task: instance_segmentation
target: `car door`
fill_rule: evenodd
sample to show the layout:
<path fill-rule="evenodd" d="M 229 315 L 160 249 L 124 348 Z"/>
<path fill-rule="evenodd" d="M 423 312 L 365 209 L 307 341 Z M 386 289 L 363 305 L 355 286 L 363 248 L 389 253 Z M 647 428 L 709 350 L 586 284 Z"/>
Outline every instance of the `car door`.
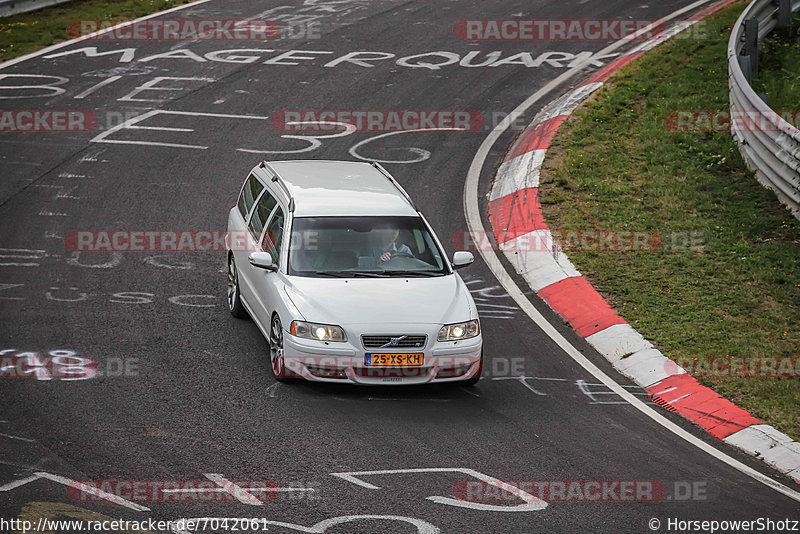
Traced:
<path fill-rule="evenodd" d="M 262 251 L 270 253 L 274 262 L 278 267 L 278 271 L 270 271 L 251 267 L 253 270 L 253 290 L 259 302 L 260 316 L 264 318 L 264 325 L 270 325 L 272 311 L 283 308 L 281 302 L 282 294 L 281 289 L 283 282 L 281 249 L 283 244 L 286 223 L 285 212 L 282 206 L 276 205 L 265 227 L 259 246 Z M 290 325 L 283 324 L 286 329 Z M 261 271 L 260 275 L 257 271 Z"/>
<path fill-rule="evenodd" d="M 249 253 L 260 250 L 260 240 L 272 212 L 277 203 L 275 198 L 268 189 L 264 188 L 257 200 L 247 222 L 247 229 L 242 236 L 238 236 L 238 242 L 234 249 L 234 255 L 239 274 L 239 282 L 241 295 L 250 307 L 252 312 L 259 317 L 263 317 L 263 310 L 259 310 L 259 297 L 254 288 L 254 279 L 263 273 L 263 269 L 255 269 L 249 262 Z M 262 326 L 266 325 L 261 321 Z"/>

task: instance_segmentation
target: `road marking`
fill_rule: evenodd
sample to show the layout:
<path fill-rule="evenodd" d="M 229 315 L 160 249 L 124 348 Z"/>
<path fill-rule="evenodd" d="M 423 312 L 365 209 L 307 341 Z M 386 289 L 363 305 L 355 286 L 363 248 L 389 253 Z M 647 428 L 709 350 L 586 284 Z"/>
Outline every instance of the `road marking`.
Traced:
<path fill-rule="evenodd" d="M 197 1 L 186 4 L 148 15 L 131 21 L 127 21 L 109 28 L 104 29 L 73 39 L 59 43 L 53 45 L 37 51 L 5 62 L 0 64 L 0 70 L 22 62 L 74 44 L 80 42 L 92 39 L 109 32 L 115 31 L 123 27 L 134 25 L 139 22 L 171 13 L 205 3 L 211 0 L 197 0 Z"/>
<path fill-rule="evenodd" d="M 603 401 L 597 400 L 596 396 L 601 395 L 616 395 L 616 393 L 612 391 L 590 391 L 589 386 L 603 386 L 603 384 L 588 383 L 584 380 L 577 380 L 576 384 L 582 393 L 592 401 L 588 404 L 607 405 L 627 405 L 627 402 L 623 400 L 613 401 Z M 636 395 L 648 397 L 646 390 L 632 393 Z M 637 389 L 641 390 L 640 386 L 623 386 L 632 389 Z"/>
<path fill-rule="evenodd" d="M 11 435 L 3 433 L 0 433 L 0 437 L 3 437 L 15 440 L 17 440 L 31 443 L 36 441 L 33 439 L 25 438 Z"/>
<path fill-rule="evenodd" d="M 506 270 L 493 250 L 479 247 L 478 252 L 496 278 L 534 323 L 568 355 L 597 379 L 646 416 L 669 431 L 717 459 L 746 475 L 795 500 L 800 502 L 800 493 L 776 481 L 719 450 L 675 424 L 629 392 L 590 361 L 544 318 L 518 286 Z M 469 231 L 485 233 L 478 203 L 478 186 L 481 172 L 491 149 L 500 136 L 519 118 L 538 101 L 580 72 L 580 68 L 572 68 L 552 80 L 520 104 L 488 135 L 479 148 L 470 166 L 464 188 L 463 204 Z M 711 0 L 699 0 L 672 13 L 640 31 L 644 32 L 705 4 Z M 627 41 L 622 40 L 614 43 L 601 50 L 600 54 L 619 48 Z"/>
<path fill-rule="evenodd" d="M 409 160 L 384 160 L 373 158 L 364 157 L 358 154 L 358 150 L 365 145 L 376 140 L 394 135 L 422 132 L 462 131 L 466 131 L 468 128 L 422 128 L 420 129 L 415 129 L 392 132 L 381 134 L 361 141 L 357 143 L 349 149 L 349 154 L 358 159 L 365 161 L 375 161 L 379 163 L 396 164 L 403 164 L 418 163 L 428 159 L 432 156 L 429 151 L 420 148 L 412 147 L 408 147 L 404 149 L 416 154 L 418 158 Z"/>
<path fill-rule="evenodd" d="M 46 250 L 22 249 L 16 249 L 0 248 L 0 266 L 36 267 L 40 267 L 40 263 L 31 261 L 30 260 L 42 260 L 46 255 Z M 21 262 L 15 261 L 7 262 L 6 259 L 13 260 L 28 260 Z M 9 287 L 5 287 L 2 289 L 6 289 Z"/>
<path fill-rule="evenodd" d="M 110 135 L 124 129 L 133 130 L 153 130 L 177 132 L 193 132 L 195 129 L 184 128 L 149 126 L 135 126 L 140 122 L 156 115 L 173 115 L 199 117 L 209 117 L 227 119 L 269 120 L 269 117 L 225 114 L 180 111 L 153 110 L 129 119 L 101 133 L 89 141 L 93 143 L 128 144 L 132 145 L 155 146 L 207 150 L 209 146 L 146 141 L 107 139 Z M 242 151 L 247 151 L 243 149 L 236 149 Z"/>
<path fill-rule="evenodd" d="M 119 528 L 108 528 L 104 531 L 131 534 L 155 534 L 150 531 L 142 529 L 136 530 L 123 529 L 118 517 L 114 518 L 91 510 L 59 502 L 42 502 L 32 501 L 26 503 L 17 516 L 20 521 L 27 521 L 34 527 L 27 532 L 37 532 L 43 534 L 54 534 L 55 522 L 60 521 L 65 517 L 81 521 L 96 521 L 98 525 L 104 523 L 110 526 L 115 526 Z"/>
<path fill-rule="evenodd" d="M 435 496 L 425 497 L 429 501 L 456 507 L 487 511 L 516 512 L 540 511 L 547 507 L 548 503 L 512 485 L 469 468 L 417 468 L 413 469 L 403 469 L 368 471 L 336 473 L 330 474 L 367 489 L 376 490 L 382 489 L 357 477 L 363 476 L 397 474 L 430 473 L 461 473 L 497 487 L 502 491 L 513 495 L 525 503 L 514 506 L 502 506 L 471 502 L 449 497 Z"/>
<path fill-rule="evenodd" d="M 23 287 L 25 284 L 12 284 L 0 283 L 0 291 L 8 289 L 12 289 L 16 287 Z M 5 300 L 26 300 L 25 298 L 19 297 L 10 297 L 0 296 L 0 299 Z M 4 352 L 0 352 L 1 355 Z M 1 423 L 5 421 L 0 421 Z"/>
<path fill-rule="evenodd" d="M 122 75 L 114 75 L 82 92 L 74 97 L 76 99 L 83 99 L 98 90 L 122 78 Z"/>
<path fill-rule="evenodd" d="M 280 382 L 276 382 L 266 388 L 265 392 L 268 394 L 268 398 L 276 398 L 276 391 L 279 387 L 281 383 Z"/>
<path fill-rule="evenodd" d="M 226 493 L 230 495 L 241 503 L 256 506 L 263 506 L 263 502 L 251 494 L 245 489 L 228 480 L 222 474 L 208 473 L 204 473 L 204 476 L 218 485 L 218 488 L 195 488 L 173 489 L 164 489 L 163 493 L 189 493 L 198 494 L 221 493 Z M 275 491 L 282 489 L 276 488 Z"/>
<path fill-rule="evenodd" d="M 416 527 L 418 534 L 440 534 L 440 529 L 423 520 L 404 516 L 382 515 L 347 515 L 326 519 L 310 527 L 301 526 L 297 524 L 268 520 L 264 518 L 257 519 L 257 523 L 264 531 L 266 525 L 272 525 L 310 534 L 323 534 L 328 528 L 347 523 L 363 521 L 397 521 L 407 523 Z M 207 525 L 213 521 L 218 522 L 226 521 L 231 522 L 238 521 L 245 525 L 249 525 L 253 518 L 208 517 L 178 519 L 174 524 L 173 534 L 196 534 L 197 530 L 183 529 L 178 528 L 179 525 L 184 525 L 188 522 L 192 522 L 195 526 Z"/>
<path fill-rule="evenodd" d="M 80 490 L 81 492 L 94 495 L 100 498 L 136 511 L 149 511 L 150 509 L 141 505 L 131 502 L 121 497 L 102 491 L 97 488 L 80 483 L 65 477 L 45 472 L 36 472 L 31 476 L 8 483 L 0 487 L 0 492 L 7 492 L 40 479 L 47 479 L 62 485 Z"/>

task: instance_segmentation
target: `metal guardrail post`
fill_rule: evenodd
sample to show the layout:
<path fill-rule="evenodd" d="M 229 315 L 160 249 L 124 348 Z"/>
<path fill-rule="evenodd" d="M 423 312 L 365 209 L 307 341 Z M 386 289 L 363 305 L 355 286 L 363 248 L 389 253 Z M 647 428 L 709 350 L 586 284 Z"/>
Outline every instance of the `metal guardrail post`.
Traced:
<path fill-rule="evenodd" d="M 783 29 L 791 27 L 792 14 L 790 0 L 778 0 L 777 27 Z"/>
<path fill-rule="evenodd" d="M 747 72 L 748 81 L 752 81 L 758 74 L 758 29 L 759 23 L 756 18 L 752 18 L 745 21 L 744 28 L 744 38 L 745 42 L 743 50 L 743 55 L 748 56 L 750 69 L 748 73 Z"/>
<path fill-rule="evenodd" d="M 750 60 L 750 56 L 746 55 L 738 55 L 738 61 L 740 68 L 742 71 L 748 84 L 752 84 L 751 69 Z"/>

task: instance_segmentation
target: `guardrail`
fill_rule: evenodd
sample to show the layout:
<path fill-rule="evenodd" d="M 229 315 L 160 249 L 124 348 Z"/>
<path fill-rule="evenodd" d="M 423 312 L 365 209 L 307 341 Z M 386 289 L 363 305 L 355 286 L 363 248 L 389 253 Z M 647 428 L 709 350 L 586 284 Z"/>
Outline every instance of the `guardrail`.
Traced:
<path fill-rule="evenodd" d="M 3 17 L 31 11 L 42 8 L 71 1 L 72 0 L 0 0 L 0 17 Z"/>
<path fill-rule="evenodd" d="M 754 0 L 744 11 L 734 25 L 727 49 L 729 76 L 730 104 L 732 132 L 749 167 L 755 171 L 759 182 L 773 190 L 781 202 L 788 206 L 796 218 L 800 219 L 800 131 L 775 113 L 753 89 L 750 84 L 758 69 L 758 42 L 777 27 L 788 27 L 791 23 L 792 13 L 800 11 L 800 0 Z M 748 123 L 757 127 L 734 127 L 737 117 L 746 116 Z"/>

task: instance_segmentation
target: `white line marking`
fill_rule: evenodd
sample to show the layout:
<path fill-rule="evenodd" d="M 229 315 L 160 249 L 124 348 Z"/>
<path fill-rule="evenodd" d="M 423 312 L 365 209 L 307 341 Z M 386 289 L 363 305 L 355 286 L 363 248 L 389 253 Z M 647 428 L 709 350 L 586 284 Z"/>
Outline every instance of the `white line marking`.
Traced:
<path fill-rule="evenodd" d="M 309 534 L 322 534 L 330 528 L 341 524 L 365 520 L 398 521 L 411 524 L 416 527 L 417 534 L 440 534 L 440 529 L 425 521 L 409 517 L 384 515 L 350 515 L 326 519 L 310 527 L 306 527 L 298 524 L 269 520 L 262 518 L 257 519 L 257 524 L 261 525 L 260 529 L 267 531 L 266 525 L 272 525 Z M 172 523 L 176 525 L 184 525 L 191 521 L 195 525 L 206 525 L 214 521 L 241 521 L 247 525 L 254 518 L 211 517 L 183 518 Z M 182 530 L 174 526 L 171 531 L 175 534 L 196 534 L 196 530 Z"/>
<path fill-rule="evenodd" d="M 0 248 L 0 258 L 19 259 L 43 259 L 46 254 L 46 250 L 32 249 L 12 249 Z"/>
<path fill-rule="evenodd" d="M 5 62 L 0 64 L 0 70 L 22 62 L 77 43 L 91 39 L 103 34 L 146 20 L 174 12 L 205 3 L 211 0 L 197 0 L 197 1 L 168 9 L 145 16 L 131 21 L 127 21 L 109 28 L 107 28 L 73 39 L 59 43 L 53 45 L 37 51 Z"/>
<path fill-rule="evenodd" d="M 150 509 L 141 505 L 131 502 L 121 497 L 102 491 L 95 487 L 89 486 L 61 476 L 45 472 L 35 472 L 34 475 L 0 486 L 0 492 L 10 491 L 24 485 L 42 478 L 47 479 L 82 492 L 100 497 L 100 498 L 136 511 L 149 511 Z"/>
<path fill-rule="evenodd" d="M 672 387 L 665 390 L 661 391 L 657 393 L 653 393 L 653 395 L 661 395 L 668 392 L 673 391 L 677 389 L 677 387 Z"/>
<path fill-rule="evenodd" d="M 280 382 L 275 382 L 275 383 L 266 388 L 266 390 L 265 390 L 268 394 L 268 398 L 275 398 L 276 396 L 276 391 L 280 385 Z"/>
<path fill-rule="evenodd" d="M 25 438 L 11 435 L 3 433 L 0 433 L 0 436 L 5 437 L 11 439 L 27 442 L 35 442 L 35 440 L 33 439 Z"/>
<path fill-rule="evenodd" d="M 199 494 L 220 493 L 227 493 L 240 502 L 255 506 L 263 506 L 263 502 L 248 492 L 247 489 L 241 487 L 228 480 L 222 474 L 208 473 L 204 473 L 205 477 L 215 482 L 218 486 L 217 488 L 197 488 L 175 489 L 168 489 L 162 490 L 166 493 L 195 493 Z"/>
<path fill-rule="evenodd" d="M 83 99 L 98 90 L 122 78 L 122 75 L 115 75 L 91 87 L 83 92 L 79 94 L 74 97 L 76 99 Z"/>
<path fill-rule="evenodd" d="M 150 146 L 157 146 L 175 148 L 182 148 L 206 150 L 209 146 L 146 141 L 106 139 L 112 134 L 124 129 L 133 130 L 154 130 L 178 132 L 191 132 L 195 129 L 185 128 L 164 127 L 154 126 L 135 126 L 140 122 L 156 115 L 171 115 L 233 119 L 269 120 L 269 117 L 223 114 L 179 111 L 152 110 L 143 114 L 129 119 L 95 136 L 90 142 L 95 143 L 124 144 Z"/>
<path fill-rule="evenodd" d="M 622 387 L 589 360 L 567 341 L 537 310 L 506 271 L 495 252 L 478 247 L 478 251 L 490 270 L 511 296 L 542 331 L 552 339 L 567 354 L 586 370 L 635 408 L 664 428 L 722 462 L 800 503 L 800 493 L 776 481 L 713 447 L 672 422 Z M 481 218 L 478 202 L 478 187 L 480 175 L 490 150 L 501 135 L 534 104 L 582 70 L 578 68 L 572 68 L 553 79 L 514 109 L 487 137 L 480 146 L 470 166 L 464 188 L 463 204 L 469 230 L 473 232 L 485 232 Z M 709 2 L 711 0 L 700 0 L 674 12 L 640 31 L 644 33 L 651 30 L 653 26 L 661 24 Z M 623 45 L 626 41 L 617 41 L 600 51 L 598 55 L 606 53 Z"/>
<path fill-rule="evenodd" d="M 441 504 L 470 509 L 509 512 L 525 512 L 542 510 L 547 507 L 548 503 L 512 485 L 469 468 L 417 468 L 413 469 L 404 469 L 369 471 L 337 473 L 330 474 L 367 489 L 376 490 L 381 488 L 356 477 L 375 475 L 425 473 L 462 473 L 497 487 L 503 492 L 507 492 L 515 496 L 525 503 L 514 506 L 500 506 L 464 501 L 450 497 L 434 496 L 427 497 L 425 499 Z"/>
<path fill-rule="evenodd" d="M 668 402 L 667 403 L 667 404 L 671 404 L 689 396 L 690 394 L 687 393 L 687 394 L 681 396 Z"/>

